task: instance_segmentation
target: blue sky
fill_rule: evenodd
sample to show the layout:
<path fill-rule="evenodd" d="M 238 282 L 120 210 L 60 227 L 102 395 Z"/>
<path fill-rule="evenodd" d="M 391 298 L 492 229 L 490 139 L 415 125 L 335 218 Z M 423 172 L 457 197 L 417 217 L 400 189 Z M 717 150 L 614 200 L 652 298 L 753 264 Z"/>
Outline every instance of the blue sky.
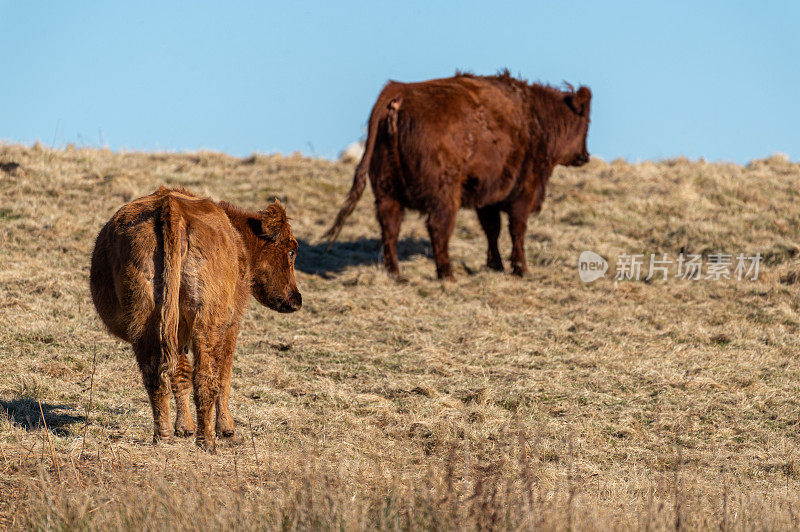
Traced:
<path fill-rule="evenodd" d="M 532 81 L 584 83 L 594 92 L 589 151 L 605 158 L 656 159 L 680 155 L 743 162 L 779 151 L 800 159 L 800 2 L 540 2 L 346 2 L 25 2 L 0 0 L 0 139 L 13 142 L 86 145 L 139 150 L 221 150 L 235 155 L 296 151 L 330 158 L 362 134 L 372 103 L 387 79 L 410 81 L 451 75 L 457 68 L 488 75 L 503 67 Z"/>

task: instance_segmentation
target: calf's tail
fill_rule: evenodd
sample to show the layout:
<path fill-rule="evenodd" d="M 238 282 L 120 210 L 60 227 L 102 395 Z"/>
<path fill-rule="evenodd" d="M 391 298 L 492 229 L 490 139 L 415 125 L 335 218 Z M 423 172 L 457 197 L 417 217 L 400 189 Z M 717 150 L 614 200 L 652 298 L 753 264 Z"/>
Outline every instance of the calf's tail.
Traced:
<path fill-rule="evenodd" d="M 180 317 L 179 304 L 179 296 L 181 280 L 182 260 L 184 252 L 183 247 L 185 240 L 185 227 L 181 216 L 176 211 L 174 204 L 175 200 L 167 196 L 163 204 L 161 215 L 162 219 L 164 251 L 163 288 L 161 314 L 160 335 L 161 357 L 158 368 L 158 374 L 163 378 L 173 376 L 180 354 L 178 335 Z"/>
<path fill-rule="evenodd" d="M 362 195 L 366 185 L 366 179 L 375 147 L 381 121 L 388 116 L 390 120 L 389 129 L 390 134 L 396 133 L 397 128 L 396 119 L 400 101 L 397 97 L 383 107 L 380 96 L 372 111 L 369 122 L 367 139 L 363 156 L 356 168 L 352 185 L 343 204 L 332 225 L 322 237 L 329 240 L 326 251 L 330 249 L 337 238 L 347 218 L 351 214 Z"/>

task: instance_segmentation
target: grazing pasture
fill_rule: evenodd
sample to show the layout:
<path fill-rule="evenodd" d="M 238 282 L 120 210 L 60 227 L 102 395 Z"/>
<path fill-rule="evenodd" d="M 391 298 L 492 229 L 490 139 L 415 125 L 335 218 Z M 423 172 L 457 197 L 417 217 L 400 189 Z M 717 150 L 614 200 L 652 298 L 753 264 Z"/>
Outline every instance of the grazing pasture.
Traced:
<path fill-rule="evenodd" d="M 633 164 L 593 160 L 582 168 L 556 168 L 541 215 L 530 218 L 526 240 L 530 276 L 522 278 L 485 270 L 486 242 L 474 212 L 461 210 L 449 249 L 457 281 L 443 284 L 434 278 L 424 220 L 410 213 L 400 235 L 399 256 L 406 283 L 395 283 L 383 272 L 371 190 L 352 214 L 329 254 L 319 237 L 331 223 L 352 180 L 354 165 L 278 155 L 240 159 L 216 153 L 114 153 L 102 150 L 0 144 L 0 528 L 186 529 L 319 528 L 676 528 L 771 529 L 800 527 L 800 402 L 798 270 L 800 166 L 778 155 L 743 166 L 674 160 Z M 231 410 L 238 427 L 236 442 L 218 441 L 216 455 L 201 452 L 191 439 L 152 447 L 152 415 L 132 352 L 104 330 L 91 302 L 88 280 L 90 253 L 99 228 L 125 202 L 151 192 L 164 183 L 256 210 L 279 198 L 300 244 L 296 265 L 304 308 L 295 314 L 279 315 L 250 300 L 241 328 L 232 377 Z M 615 257 L 623 253 L 676 255 L 681 251 L 705 255 L 719 252 L 763 256 L 758 280 L 613 281 Z M 611 260 L 608 275 L 588 285 L 579 280 L 576 263 L 585 249 Z M 500 248 L 506 261 L 510 246 L 505 217 Z"/>

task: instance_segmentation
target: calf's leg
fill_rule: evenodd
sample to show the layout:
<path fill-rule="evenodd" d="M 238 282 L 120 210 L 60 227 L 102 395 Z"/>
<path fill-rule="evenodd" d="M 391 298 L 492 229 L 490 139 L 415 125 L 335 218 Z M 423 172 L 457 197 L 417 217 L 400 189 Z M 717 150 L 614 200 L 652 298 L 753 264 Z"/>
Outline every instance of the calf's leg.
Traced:
<path fill-rule="evenodd" d="M 194 364 L 193 373 L 194 395 L 197 419 L 196 444 L 204 450 L 214 453 L 215 447 L 214 431 L 212 423 L 214 408 L 219 390 L 218 374 L 214 357 L 215 352 L 213 338 L 195 337 L 192 342 L 194 354 Z"/>
<path fill-rule="evenodd" d="M 191 410 L 192 388 L 192 369 L 186 355 L 189 346 L 185 346 L 178 361 L 175 372 L 171 379 L 171 385 L 176 404 L 176 416 L 174 430 L 176 436 L 181 437 L 189 437 L 193 435 L 195 431 L 195 425 Z"/>
<path fill-rule="evenodd" d="M 153 442 L 164 441 L 172 441 L 172 431 L 170 425 L 170 400 L 169 377 L 162 378 L 158 373 L 160 358 L 160 347 L 154 334 L 147 334 L 135 343 L 133 347 L 140 370 L 145 388 L 148 394 L 152 410 L 154 422 L 154 433 Z"/>
<path fill-rule="evenodd" d="M 235 437 L 235 422 L 230 412 L 229 404 L 232 368 L 236 342 L 238 335 L 238 326 L 231 326 L 226 332 L 216 356 L 219 375 L 220 391 L 216 401 L 216 418 L 215 429 L 217 436 L 226 437 Z"/>
<path fill-rule="evenodd" d="M 492 206 L 489 206 L 476 209 L 478 218 L 487 238 L 488 245 L 487 258 L 487 267 L 493 270 L 499 271 L 503 271 L 504 269 L 498 246 L 498 242 L 501 226 L 500 212 L 499 208 Z"/>

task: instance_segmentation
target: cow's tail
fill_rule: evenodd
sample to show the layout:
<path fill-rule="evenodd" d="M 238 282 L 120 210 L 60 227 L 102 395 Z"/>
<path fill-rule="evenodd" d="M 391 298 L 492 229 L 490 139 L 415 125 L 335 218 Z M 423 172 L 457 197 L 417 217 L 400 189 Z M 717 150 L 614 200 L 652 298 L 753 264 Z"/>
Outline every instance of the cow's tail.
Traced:
<path fill-rule="evenodd" d="M 181 216 L 176 211 L 173 197 L 167 196 L 164 201 L 161 215 L 162 219 L 164 252 L 163 269 L 163 285 L 160 334 L 161 358 L 158 365 L 158 373 L 162 379 L 173 375 L 180 355 L 180 349 L 178 335 L 180 317 L 179 304 L 179 296 L 181 280 L 182 260 L 182 237 L 185 233 L 184 223 Z"/>
<path fill-rule="evenodd" d="M 330 240 L 326 249 L 327 252 L 336 240 L 347 218 L 351 214 L 365 189 L 367 176 L 379 131 L 381 121 L 388 117 L 389 121 L 389 133 L 397 133 L 397 111 L 399 107 L 400 99 L 396 98 L 383 105 L 383 98 L 379 98 L 372 111 L 369 122 L 367 139 L 363 156 L 356 168 L 352 185 L 343 204 L 332 225 L 322 237 Z"/>

